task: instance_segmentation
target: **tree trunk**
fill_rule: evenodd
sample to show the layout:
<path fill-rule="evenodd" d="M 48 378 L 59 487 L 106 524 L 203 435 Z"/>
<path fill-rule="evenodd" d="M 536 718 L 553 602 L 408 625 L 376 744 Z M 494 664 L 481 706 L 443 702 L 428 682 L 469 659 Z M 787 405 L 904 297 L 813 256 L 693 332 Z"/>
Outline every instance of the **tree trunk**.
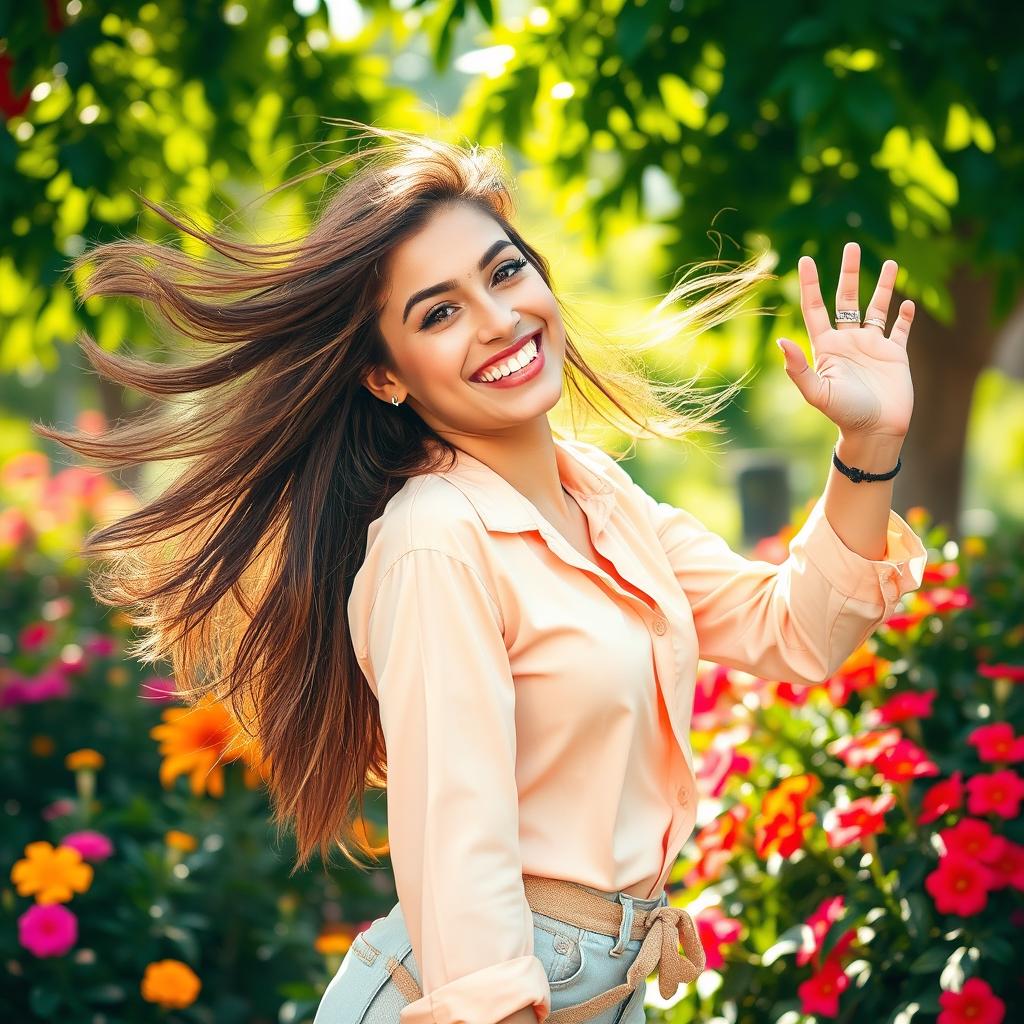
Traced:
<path fill-rule="evenodd" d="M 952 537 L 959 539 L 967 428 L 976 381 L 981 371 L 990 364 L 998 332 L 992 321 L 993 281 L 987 276 L 979 276 L 966 266 L 956 267 L 949 285 L 955 312 L 952 324 L 939 323 L 918 301 L 907 350 L 914 383 L 915 403 L 911 425 L 902 453 L 902 471 L 895 477 L 893 506 L 900 514 L 913 506 L 924 506 L 935 521 L 946 525 Z M 894 316 L 905 296 L 895 293 L 891 311 Z"/>

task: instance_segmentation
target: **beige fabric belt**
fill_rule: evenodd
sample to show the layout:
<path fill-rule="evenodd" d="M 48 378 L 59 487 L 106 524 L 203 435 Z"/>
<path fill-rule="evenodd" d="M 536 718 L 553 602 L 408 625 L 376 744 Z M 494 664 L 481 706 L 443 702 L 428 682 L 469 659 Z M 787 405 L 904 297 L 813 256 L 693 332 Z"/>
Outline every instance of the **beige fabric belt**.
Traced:
<path fill-rule="evenodd" d="M 684 909 L 670 906 L 658 906 L 646 911 L 634 907 L 630 940 L 643 940 L 638 955 L 628 970 L 626 981 L 583 1002 L 550 1013 L 544 1024 L 580 1024 L 624 1000 L 656 970 L 662 997 L 668 999 L 676 993 L 680 984 L 693 982 L 705 968 L 706 957 L 692 918 Z M 608 900 L 571 881 L 524 875 L 525 894 L 532 910 L 583 929 L 614 937 L 618 937 L 624 910 L 622 904 Z M 403 965 L 395 961 L 388 965 L 395 983 L 408 1003 L 422 997 L 422 991 L 414 978 Z M 681 941 L 683 954 L 677 947 Z"/>

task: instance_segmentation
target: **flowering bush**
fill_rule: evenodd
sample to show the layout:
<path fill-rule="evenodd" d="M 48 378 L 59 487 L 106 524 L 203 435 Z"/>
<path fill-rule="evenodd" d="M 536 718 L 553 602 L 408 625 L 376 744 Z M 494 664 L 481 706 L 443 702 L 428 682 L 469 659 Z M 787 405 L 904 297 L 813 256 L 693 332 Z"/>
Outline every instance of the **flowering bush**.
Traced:
<path fill-rule="evenodd" d="M 905 1024 L 911 1020 L 955 1024 L 1017 1020 L 1024 1001 L 1024 827 L 1020 812 L 1024 789 L 1020 766 L 1024 759 L 1024 590 L 1020 539 L 1003 539 L 993 551 L 980 538 L 967 538 L 961 550 L 918 508 L 907 515 L 932 555 L 921 590 L 906 595 L 900 608 L 830 681 L 804 688 L 711 666 L 700 676 L 693 718 L 695 759 L 703 798 L 698 828 L 672 872 L 669 897 L 695 914 L 710 969 L 679 997 L 659 1002 L 652 986 L 650 996 L 665 1021 L 797 1022 L 813 1018 Z M 778 561 L 786 551 L 777 538 L 755 554 Z"/>
<path fill-rule="evenodd" d="M 74 467 L 53 473 L 45 456 L 26 451 L 0 465 L 0 767 L 4 777 L 3 827 L 0 831 L 0 1018 L 13 1021 L 52 1020 L 75 1024 L 173 1019 L 225 1023 L 308 1019 L 355 933 L 390 908 L 396 896 L 389 870 L 361 873 L 349 866 L 288 876 L 295 855 L 291 842 L 276 843 L 263 781 L 268 768 L 252 755 L 224 708 L 206 703 L 188 709 L 176 700 L 173 680 L 120 657 L 128 635 L 121 615 L 95 604 L 85 583 L 84 566 L 73 554 L 91 525 L 133 503 L 103 475 Z M 374 843 L 383 826 L 368 820 L 366 834 Z M 383 819 L 383 805 L 368 799 L 368 811 Z"/>

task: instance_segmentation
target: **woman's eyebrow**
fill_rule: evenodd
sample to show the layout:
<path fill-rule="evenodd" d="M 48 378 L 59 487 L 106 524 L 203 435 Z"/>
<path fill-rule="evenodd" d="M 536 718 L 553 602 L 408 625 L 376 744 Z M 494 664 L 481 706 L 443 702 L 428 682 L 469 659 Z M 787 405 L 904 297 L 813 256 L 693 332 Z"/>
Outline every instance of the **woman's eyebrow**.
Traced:
<path fill-rule="evenodd" d="M 438 293 L 451 290 L 457 287 L 457 280 L 447 280 L 414 293 L 409 299 L 405 307 L 402 323 L 406 322 L 410 311 L 417 303 Z M 502 248 L 515 244 L 506 238 L 493 242 L 478 262 L 478 269 L 483 270 Z"/>

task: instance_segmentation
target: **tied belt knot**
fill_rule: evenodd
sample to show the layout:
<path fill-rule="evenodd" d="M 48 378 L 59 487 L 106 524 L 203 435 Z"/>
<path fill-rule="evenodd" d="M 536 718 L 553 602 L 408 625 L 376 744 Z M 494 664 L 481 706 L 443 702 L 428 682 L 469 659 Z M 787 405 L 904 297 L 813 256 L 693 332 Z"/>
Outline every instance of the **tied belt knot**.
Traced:
<path fill-rule="evenodd" d="M 636 959 L 627 972 L 627 983 L 632 990 L 657 968 L 660 995 L 666 999 L 675 994 L 680 984 L 693 983 L 706 966 L 705 951 L 699 939 L 693 919 L 685 909 L 671 906 L 660 906 L 646 912 L 648 930 Z M 677 949 L 680 942 L 683 948 L 683 954 Z"/>

